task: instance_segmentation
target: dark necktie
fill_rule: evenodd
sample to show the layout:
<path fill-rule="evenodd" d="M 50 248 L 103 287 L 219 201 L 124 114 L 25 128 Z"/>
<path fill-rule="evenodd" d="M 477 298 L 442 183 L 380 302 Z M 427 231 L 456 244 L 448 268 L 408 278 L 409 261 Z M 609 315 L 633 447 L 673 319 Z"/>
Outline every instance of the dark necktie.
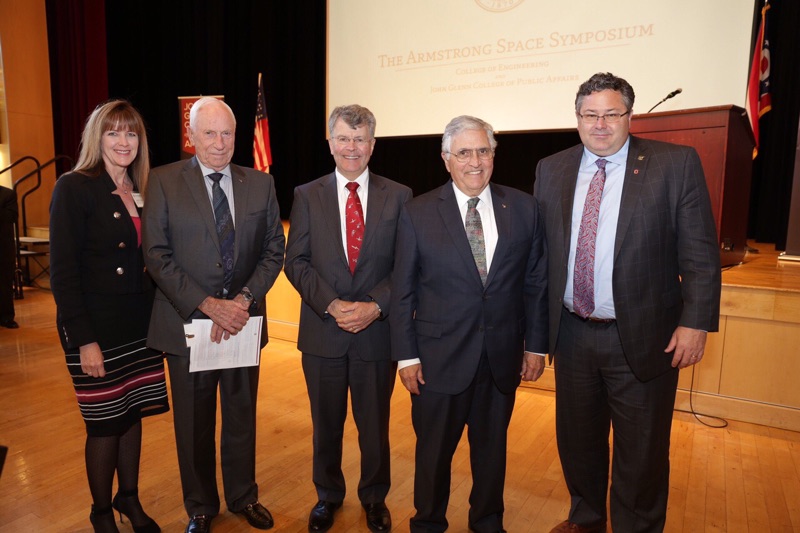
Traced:
<path fill-rule="evenodd" d="M 598 223 L 598 218 L 606 176 L 605 169 L 607 161 L 599 158 L 596 162 L 598 169 L 591 180 L 584 206 L 577 242 L 574 272 L 573 289 L 573 304 L 574 312 L 584 318 L 589 317 L 595 309 L 594 294 L 594 279 L 595 251 Z"/>
<path fill-rule="evenodd" d="M 347 252 L 349 267 L 352 274 L 355 271 L 360 253 L 360 249 L 362 245 L 364 232 L 364 221 L 361 201 L 356 191 L 359 187 L 359 184 L 355 182 L 348 182 L 345 187 L 349 190 L 349 195 L 347 199 L 345 216 L 346 220 L 347 248 Z"/>
<path fill-rule="evenodd" d="M 220 246 L 224 276 L 224 289 L 226 294 L 230 289 L 231 281 L 233 273 L 234 255 L 234 244 L 235 236 L 234 225 L 228 201 L 226 196 L 220 185 L 223 174 L 219 173 L 213 173 L 208 176 L 212 181 L 213 206 L 216 225 Z"/>
<path fill-rule="evenodd" d="M 482 283 L 485 285 L 488 272 L 487 265 L 484 234 L 480 215 L 476 208 L 479 198 L 475 197 L 468 200 L 468 207 L 465 219 L 465 227 L 471 249 Z"/>

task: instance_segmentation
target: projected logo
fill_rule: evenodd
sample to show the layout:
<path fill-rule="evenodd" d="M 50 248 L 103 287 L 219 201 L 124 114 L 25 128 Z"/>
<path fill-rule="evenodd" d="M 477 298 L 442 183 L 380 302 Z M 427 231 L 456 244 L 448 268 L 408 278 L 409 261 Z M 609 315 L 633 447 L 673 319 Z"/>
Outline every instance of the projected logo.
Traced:
<path fill-rule="evenodd" d="M 482 8 L 488 11 L 495 12 L 503 12 L 511 10 L 517 7 L 525 1 L 523 0 L 475 0 L 476 3 Z"/>

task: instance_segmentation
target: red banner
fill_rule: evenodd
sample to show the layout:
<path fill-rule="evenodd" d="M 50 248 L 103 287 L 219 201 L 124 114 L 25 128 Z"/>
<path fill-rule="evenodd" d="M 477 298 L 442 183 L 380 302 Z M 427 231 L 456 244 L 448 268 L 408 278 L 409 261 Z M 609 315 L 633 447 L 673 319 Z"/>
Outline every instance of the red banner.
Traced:
<path fill-rule="evenodd" d="M 181 159 L 187 159 L 193 157 L 195 153 L 194 145 L 191 141 L 189 134 L 190 114 L 191 107 L 203 96 L 188 96 L 186 97 L 178 97 L 179 105 L 180 141 L 180 147 Z M 224 95 L 212 95 L 211 97 L 224 100 Z"/>

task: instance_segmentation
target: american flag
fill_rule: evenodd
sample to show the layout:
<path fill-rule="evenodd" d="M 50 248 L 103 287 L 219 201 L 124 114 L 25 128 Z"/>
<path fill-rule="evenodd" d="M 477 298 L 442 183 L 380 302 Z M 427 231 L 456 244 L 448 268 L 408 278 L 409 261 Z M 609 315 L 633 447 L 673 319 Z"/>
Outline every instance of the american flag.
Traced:
<path fill-rule="evenodd" d="M 253 146 L 254 168 L 260 171 L 269 172 L 269 168 L 272 163 L 272 158 L 270 145 L 269 128 L 261 73 L 259 73 L 258 80 L 258 92 L 257 107 L 255 121 L 254 142 Z"/>

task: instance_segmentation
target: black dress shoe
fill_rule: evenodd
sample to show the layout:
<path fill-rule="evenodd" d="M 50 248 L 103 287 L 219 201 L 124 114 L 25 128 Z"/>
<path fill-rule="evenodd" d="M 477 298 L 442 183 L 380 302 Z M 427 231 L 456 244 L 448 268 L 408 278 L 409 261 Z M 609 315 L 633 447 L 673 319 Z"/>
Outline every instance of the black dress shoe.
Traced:
<path fill-rule="evenodd" d="M 363 505 L 366 512 L 366 520 L 369 530 L 374 533 L 381 533 L 390 531 L 392 526 L 391 517 L 390 513 L 384 502 L 364 504 Z"/>
<path fill-rule="evenodd" d="M 135 533 L 161 533 L 161 529 L 155 521 L 144 512 L 138 497 L 138 490 L 119 491 L 112 500 L 112 506 L 120 515 L 120 522 L 123 522 L 123 516 L 127 516 Z M 139 520 L 139 525 L 135 524 L 133 520 Z"/>
<path fill-rule="evenodd" d="M 185 530 L 185 533 L 210 533 L 210 525 L 212 517 L 208 515 L 194 515 L 190 520 Z"/>
<path fill-rule="evenodd" d="M 94 533 L 119 533 L 114 517 L 111 506 L 103 508 L 99 508 L 94 505 L 91 506 L 90 520 Z"/>
<path fill-rule="evenodd" d="M 272 528 L 274 524 L 273 518 L 271 514 L 263 505 L 257 501 L 248 505 L 243 509 L 234 513 L 244 515 L 250 525 L 255 528 L 264 530 Z"/>
<path fill-rule="evenodd" d="M 316 533 L 325 532 L 331 528 L 334 522 L 334 512 L 342 506 L 342 502 L 329 502 L 320 500 L 312 509 L 309 516 L 308 531 Z"/>
<path fill-rule="evenodd" d="M 13 320 L 4 321 L 0 322 L 0 326 L 10 329 L 15 329 L 19 328 L 19 325 L 15 320 L 11 319 Z"/>

